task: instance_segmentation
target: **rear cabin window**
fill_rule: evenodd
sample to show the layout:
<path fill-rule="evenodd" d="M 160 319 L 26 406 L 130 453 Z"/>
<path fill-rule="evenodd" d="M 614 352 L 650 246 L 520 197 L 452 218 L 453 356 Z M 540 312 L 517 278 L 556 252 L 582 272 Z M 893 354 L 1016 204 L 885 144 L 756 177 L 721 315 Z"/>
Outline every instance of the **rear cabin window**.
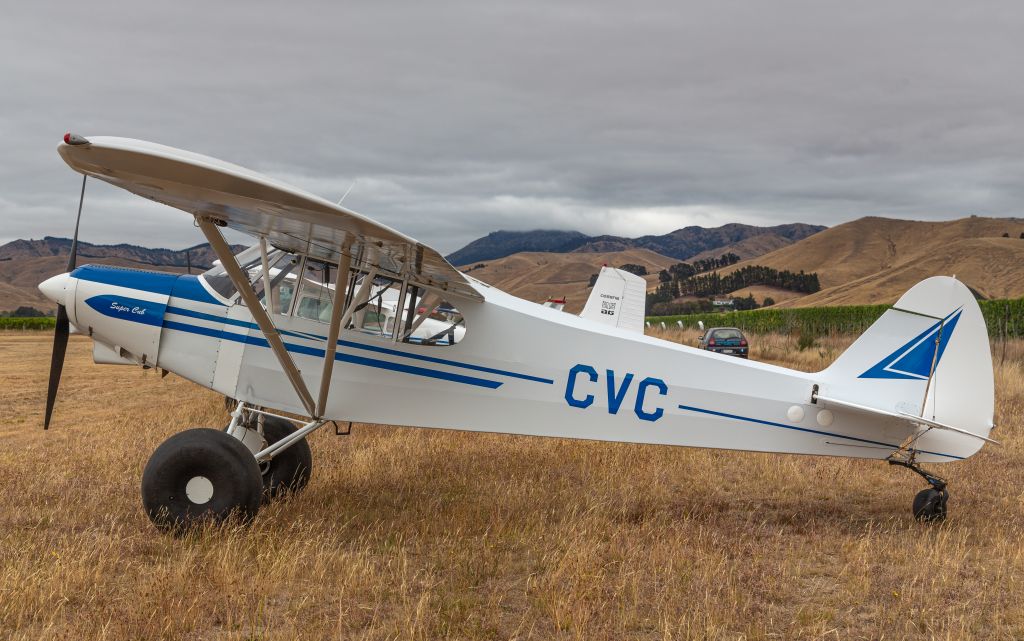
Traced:
<path fill-rule="evenodd" d="M 724 330 L 716 330 L 712 336 L 717 340 L 729 340 L 734 339 L 738 340 L 742 338 L 742 334 L 738 330 L 732 329 L 726 329 Z"/>

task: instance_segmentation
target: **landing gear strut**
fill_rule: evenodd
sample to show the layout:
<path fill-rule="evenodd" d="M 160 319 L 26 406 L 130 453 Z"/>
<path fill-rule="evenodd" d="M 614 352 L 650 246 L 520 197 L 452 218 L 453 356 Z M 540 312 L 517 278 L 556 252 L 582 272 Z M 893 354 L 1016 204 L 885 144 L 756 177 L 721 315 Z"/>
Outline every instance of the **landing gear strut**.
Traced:
<path fill-rule="evenodd" d="M 263 480 L 264 498 L 268 500 L 278 498 L 288 492 L 295 493 L 301 491 L 308 483 L 312 469 L 312 455 L 308 440 L 301 439 L 271 459 L 260 463 L 260 467 Z M 295 433 L 297 429 L 295 425 L 289 421 L 273 416 L 264 416 L 260 427 L 258 417 L 253 414 L 245 427 L 250 430 L 261 430 L 267 446 L 272 445 Z"/>
<path fill-rule="evenodd" d="M 927 522 L 939 522 L 945 519 L 947 512 L 947 502 L 949 498 L 949 494 L 945 480 L 925 470 L 918 465 L 912 454 L 908 457 L 904 458 L 891 457 L 887 459 L 890 464 L 906 467 L 924 478 L 932 486 L 919 492 L 913 500 L 913 514 L 917 520 Z"/>

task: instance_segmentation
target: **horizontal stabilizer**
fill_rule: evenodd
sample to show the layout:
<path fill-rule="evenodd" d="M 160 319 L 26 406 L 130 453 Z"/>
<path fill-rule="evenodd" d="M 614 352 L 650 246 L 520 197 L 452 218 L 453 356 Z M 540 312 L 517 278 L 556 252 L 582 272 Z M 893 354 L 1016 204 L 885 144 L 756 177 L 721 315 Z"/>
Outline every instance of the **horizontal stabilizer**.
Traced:
<path fill-rule="evenodd" d="M 826 402 L 831 405 L 835 405 L 856 411 L 899 419 L 917 425 L 925 426 L 932 428 L 948 430 L 1001 446 L 1000 442 L 982 435 L 936 421 L 904 412 L 891 412 L 847 401 L 820 395 L 816 395 L 814 400 Z"/>

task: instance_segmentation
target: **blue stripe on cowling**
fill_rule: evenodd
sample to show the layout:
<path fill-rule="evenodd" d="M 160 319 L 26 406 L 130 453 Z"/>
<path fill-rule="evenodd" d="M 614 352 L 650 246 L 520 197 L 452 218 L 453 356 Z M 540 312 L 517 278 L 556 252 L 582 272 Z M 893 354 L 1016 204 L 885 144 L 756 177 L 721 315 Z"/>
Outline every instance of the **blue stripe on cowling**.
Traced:
<path fill-rule="evenodd" d="M 166 295 L 170 295 L 178 275 L 174 274 L 96 265 L 85 265 L 71 271 L 71 277 L 84 280 Z"/>
<path fill-rule="evenodd" d="M 896 449 L 899 449 L 898 445 L 877 441 L 806 428 L 732 414 L 691 406 L 679 405 L 680 409 L 748 422 L 776 427 L 828 436 Z M 918 450 L 922 453 L 962 460 L 964 457 L 934 452 Z"/>
<path fill-rule="evenodd" d="M 553 380 L 520 373 L 430 356 L 410 353 L 378 346 L 367 345 L 339 339 L 338 344 L 342 346 L 423 361 L 516 378 L 549 384 L 554 384 Z M 166 312 L 200 319 L 214 321 L 249 329 L 259 329 L 256 324 L 240 320 L 226 318 L 169 305 Z M 280 329 L 281 334 L 305 339 L 326 341 L 326 337 L 302 332 L 298 333 Z"/>
<path fill-rule="evenodd" d="M 335 356 L 336 360 L 364 366 L 465 384 L 494 389 L 502 386 L 501 382 L 463 375 L 374 359 L 338 352 Z M 207 336 L 262 347 L 269 347 L 269 343 L 265 339 L 172 321 L 165 320 L 163 326 L 168 329 Z M 285 342 L 285 347 L 288 352 L 324 357 L 325 350 Z"/>
<path fill-rule="evenodd" d="M 203 286 L 198 276 L 188 275 L 180 275 L 174 284 L 171 294 L 174 297 L 220 306 L 226 306 L 222 302 L 209 293 Z"/>
<path fill-rule="evenodd" d="M 163 295 L 173 296 L 198 302 L 222 306 L 224 305 L 204 289 L 197 276 L 168 273 L 98 265 L 84 265 L 71 272 L 72 277 L 83 280 L 133 289 Z"/>

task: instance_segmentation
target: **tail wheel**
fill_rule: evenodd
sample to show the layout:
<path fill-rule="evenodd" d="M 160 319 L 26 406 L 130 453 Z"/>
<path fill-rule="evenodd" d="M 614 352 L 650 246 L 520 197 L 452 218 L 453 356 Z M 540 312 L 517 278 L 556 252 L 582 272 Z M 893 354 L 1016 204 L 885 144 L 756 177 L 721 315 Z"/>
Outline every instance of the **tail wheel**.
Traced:
<path fill-rule="evenodd" d="M 913 513 L 916 519 L 920 521 L 931 522 L 937 522 L 945 519 L 947 510 L 946 506 L 949 496 L 948 492 L 944 489 L 940 491 L 933 488 L 929 488 L 919 492 L 915 497 L 913 503 Z"/>
<path fill-rule="evenodd" d="M 149 459 L 142 476 L 142 500 L 148 516 L 159 529 L 172 532 L 181 532 L 204 522 L 220 522 L 235 514 L 244 521 L 252 519 L 257 513 L 260 505 L 263 485 L 259 466 L 249 449 L 238 440 L 219 430 L 198 428 L 176 434 L 160 445 Z"/>
<path fill-rule="evenodd" d="M 312 469 L 312 453 L 307 440 L 303 438 L 277 454 L 269 461 L 260 465 L 263 490 L 267 498 L 276 498 L 287 492 L 299 492 L 308 484 Z M 297 431 L 295 425 L 288 421 L 270 416 L 264 416 L 263 434 L 268 446 L 272 445 Z"/>

